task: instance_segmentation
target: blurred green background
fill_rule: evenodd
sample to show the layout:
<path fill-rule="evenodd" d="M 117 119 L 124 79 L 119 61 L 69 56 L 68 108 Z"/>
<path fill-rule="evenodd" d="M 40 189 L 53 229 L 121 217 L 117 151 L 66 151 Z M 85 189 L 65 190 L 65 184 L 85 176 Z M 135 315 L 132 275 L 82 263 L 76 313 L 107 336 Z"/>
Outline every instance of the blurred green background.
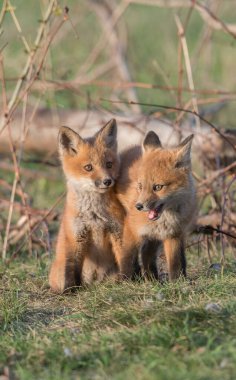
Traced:
<path fill-rule="evenodd" d="M 120 1 L 92 1 L 70 0 L 66 2 L 56 0 L 52 17 L 46 28 L 44 39 L 62 17 L 65 5 L 69 7 L 69 19 L 62 27 L 50 46 L 43 69 L 40 75 L 41 81 L 68 81 L 72 83 L 79 77 L 92 77 L 97 69 L 113 58 L 114 52 L 105 38 L 100 53 L 84 75 L 81 71 L 90 54 L 94 51 L 104 33 L 104 25 L 97 11 L 99 7 L 115 12 L 123 7 L 124 11 L 116 24 L 115 33 L 119 39 L 123 57 L 128 69 L 131 81 L 168 87 L 178 87 L 179 70 L 178 57 L 179 40 L 176 15 L 186 27 L 186 40 L 189 52 L 195 88 L 205 90 L 221 90 L 235 93 L 229 96 L 223 107 L 216 112 L 207 112 L 210 107 L 225 100 L 227 96 L 211 94 L 196 94 L 197 98 L 200 102 L 199 109 L 206 112 L 206 117 L 217 125 L 223 128 L 236 128 L 235 114 L 236 82 L 235 68 L 236 56 L 236 38 L 222 30 L 212 29 L 203 19 L 197 10 L 188 8 L 164 8 Z M 25 37 L 32 51 L 34 50 L 34 42 L 38 29 L 49 4 L 49 0 L 11 0 L 11 5 L 21 29 L 22 35 L 18 32 L 9 8 L 0 27 L 0 36 L 6 81 L 8 98 L 9 99 L 16 84 L 16 80 L 21 74 L 28 56 L 22 42 L 21 36 Z M 51 90 L 33 89 L 28 98 L 28 107 L 38 106 L 55 110 L 83 109 L 101 107 L 108 108 L 115 113 L 120 111 L 114 105 L 100 100 L 104 98 L 117 98 L 127 100 L 127 95 L 121 90 L 116 91 L 111 87 L 87 83 L 86 85 L 76 86 L 76 91 L 69 89 Z M 39 176 L 33 178 L 25 176 L 22 183 L 31 196 L 31 205 L 44 208 L 51 205 L 64 188 L 61 172 L 57 169 L 23 162 L 22 167 L 29 168 L 42 173 L 46 173 L 47 177 Z M 177 92 L 162 89 L 136 88 L 137 101 L 174 106 L 178 105 Z M 214 0 L 207 3 L 210 9 L 221 20 L 226 23 L 235 23 L 235 0 L 220 1 Z M 99 81 L 117 83 L 122 82 L 116 66 L 102 74 L 94 77 Z M 188 80 L 185 67 L 184 57 L 182 57 L 183 79 L 182 86 L 188 88 Z M 191 93 L 182 91 L 181 102 L 182 107 L 192 98 Z M 1 172 L 4 179 L 12 184 L 14 173 Z M 149 112 L 151 108 L 141 107 L 141 112 Z M 177 114 L 171 114 L 167 117 L 173 118 Z"/>
<path fill-rule="evenodd" d="M 175 17 L 177 13 L 184 25 L 189 13 L 189 8 L 167 8 L 131 3 L 126 9 L 117 23 L 117 32 L 121 40 L 125 58 L 132 81 L 165 86 L 178 86 L 178 46 L 179 40 Z M 70 21 L 66 23 L 56 37 L 49 52 L 44 70 L 40 77 L 46 79 L 72 81 L 79 75 L 82 66 L 103 33 L 102 24 L 94 10 L 94 3 L 98 6 L 100 1 L 93 1 L 69 0 L 66 2 L 58 1 L 53 14 L 60 16 L 65 5 L 69 7 Z M 195 89 L 235 91 L 236 79 L 235 72 L 236 50 L 236 39 L 221 30 L 214 30 L 204 21 L 197 11 L 193 10 L 190 15 L 186 30 L 186 38 L 190 56 Z M 76 93 L 70 90 L 46 91 L 41 100 L 42 106 L 49 107 L 85 109 L 89 100 L 95 104 L 101 104 L 101 98 L 106 98 L 111 96 L 113 89 L 108 87 L 100 87 L 93 84 L 79 87 Z M 8 41 L 8 46 L 4 50 L 5 70 L 7 79 L 18 77 L 22 71 L 26 57 L 21 40 L 9 12 L 7 13 L 2 26 L 1 45 Z M 47 0 L 12 0 L 11 2 L 23 33 L 32 49 L 38 26 L 48 4 Z M 177 99 L 177 93 L 156 89 L 145 89 L 137 88 L 137 96 L 139 101 L 172 105 L 176 105 Z M 219 1 L 215 0 L 208 2 L 209 6 L 224 23 L 235 23 L 235 0 Z M 235 95 L 220 112 L 213 116 L 215 122 L 224 127 L 236 127 L 234 112 L 235 100 Z M 86 74 L 91 74 L 98 66 L 111 58 L 112 52 L 106 44 L 97 59 Z M 112 69 L 96 79 L 115 82 L 118 78 L 116 69 Z M 188 87 L 184 58 L 183 59 L 183 86 Z M 182 100 L 183 104 L 191 98 L 190 93 L 183 93 Z M 197 99 L 216 98 L 215 95 L 203 95 L 198 94 Z M 113 1 L 109 4 L 115 9 L 121 2 Z M 11 90 L 14 82 L 7 80 L 7 89 Z M 108 108 L 112 105 L 102 104 Z"/>

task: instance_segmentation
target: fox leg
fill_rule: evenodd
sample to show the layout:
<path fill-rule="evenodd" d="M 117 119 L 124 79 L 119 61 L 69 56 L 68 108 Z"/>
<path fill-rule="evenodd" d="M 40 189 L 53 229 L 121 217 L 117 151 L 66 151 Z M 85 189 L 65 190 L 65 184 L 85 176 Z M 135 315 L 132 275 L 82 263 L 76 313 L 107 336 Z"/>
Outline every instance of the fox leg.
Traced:
<path fill-rule="evenodd" d="M 138 261 L 138 244 L 137 239 L 133 234 L 131 230 L 128 225 L 129 224 L 125 224 L 123 234 L 123 243 L 115 253 L 116 259 L 118 266 L 119 270 L 119 274 L 121 278 L 132 278 L 133 275 L 138 273 L 137 265 Z"/>
<path fill-rule="evenodd" d="M 168 271 L 169 277 L 170 280 L 174 280 L 178 278 L 182 275 L 186 277 L 186 261 L 184 247 L 184 243 L 183 238 L 180 237 L 176 238 L 171 238 L 167 239 L 163 242 L 164 246 L 165 254 L 167 262 Z"/>
<path fill-rule="evenodd" d="M 68 257 L 68 252 L 66 252 L 66 256 L 63 251 L 60 251 L 60 256 L 55 259 L 51 266 L 51 267 L 49 275 L 49 282 L 50 286 L 53 291 L 61 293 L 65 291 L 66 289 L 74 287 L 76 285 L 75 278 L 75 265 L 73 256 Z"/>
<path fill-rule="evenodd" d="M 86 240 L 77 241 L 75 240 L 69 240 L 63 232 L 59 234 L 59 238 L 57 244 L 56 253 L 56 257 L 52 264 L 49 275 L 49 283 L 52 290 L 56 292 L 64 292 L 65 290 L 82 284 L 82 269 L 85 251 L 87 247 Z"/>
<path fill-rule="evenodd" d="M 141 255 L 142 265 L 145 277 L 152 278 L 158 279 L 158 278 L 157 255 L 159 246 L 161 243 L 157 240 L 149 240 L 149 238 L 145 239 L 141 247 Z"/>

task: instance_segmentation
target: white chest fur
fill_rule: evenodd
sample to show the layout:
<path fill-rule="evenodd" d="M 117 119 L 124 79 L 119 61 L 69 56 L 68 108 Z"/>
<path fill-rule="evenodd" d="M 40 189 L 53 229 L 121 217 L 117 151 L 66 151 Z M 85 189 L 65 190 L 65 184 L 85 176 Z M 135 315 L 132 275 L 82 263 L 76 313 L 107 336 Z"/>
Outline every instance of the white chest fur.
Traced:
<path fill-rule="evenodd" d="M 180 234 L 181 230 L 181 222 L 178 214 L 174 212 L 167 210 L 165 210 L 159 219 L 155 221 L 149 221 L 148 219 L 146 225 L 141 228 L 139 232 L 141 236 L 146 236 L 160 240 L 163 240 L 169 237 L 176 236 Z"/>
<path fill-rule="evenodd" d="M 100 193 L 92 186 L 88 183 L 85 187 L 85 183 L 74 183 L 73 189 L 71 192 L 70 202 L 72 200 L 74 209 L 77 211 L 77 216 L 75 216 L 73 221 L 71 221 L 73 225 L 72 227 L 74 232 L 77 237 L 79 235 L 84 236 L 89 232 L 98 243 L 103 238 L 107 232 L 112 233 L 116 233 L 120 234 L 121 228 L 118 221 L 116 221 L 114 215 L 111 215 L 109 210 L 110 208 L 111 198 L 108 192 L 104 193 Z"/>

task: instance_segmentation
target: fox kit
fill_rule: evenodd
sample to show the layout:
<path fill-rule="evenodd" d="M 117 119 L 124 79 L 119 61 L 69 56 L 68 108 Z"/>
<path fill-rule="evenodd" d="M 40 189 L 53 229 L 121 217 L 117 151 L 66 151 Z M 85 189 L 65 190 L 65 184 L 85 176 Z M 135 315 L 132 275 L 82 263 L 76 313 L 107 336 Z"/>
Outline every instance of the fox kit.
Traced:
<path fill-rule="evenodd" d="M 112 118 L 93 138 L 83 139 L 69 127 L 61 127 L 59 134 L 59 153 L 67 183 L 67 191 L 66 202 L 58 237 L 56 249 L 56 256 L 50 270 L 49 281 L 52 290 L 62 293 L 65 289 L 83 284 L 88 284 L 94 281 L 101 281 L 104 277 L 117 273 L 119 268 L 119 262 L 121 255 L 121 238 L 123 222 L 123 210 L 114 192 L 114 185 L 119 172 L 119 158 L 117 152 L 117 132 L 116 121 Z"/>
<path fill-rule="evenodd" d="M 193 135 L 187 138 L 174 149 L 163 149 L 158 136 L 151 130 L 146 136 L 143 143 L 143 148 L 136 146 L 125 152 L 121 155 L 121 175 L 116 189 L 118 197 L 125 208 L 127 213 L 124 223 L 123 248 L 123 256 L 121 266 L 121 272 L 128 277 L 132 276 L 133 264 L 137 258 L 138 251 L 142 246 L 143 266 L 145 271 L 150 271 L 156 258 L 157 243 L 162 241 L 166 258 L 169 278 L 172 281 L 181 275 L 186 276 L 186 264 L 184 248 L 186 234 L 194 215 L 196 202 L 194 186 L 191 171 L 191 159 L 190 154 Z"/>

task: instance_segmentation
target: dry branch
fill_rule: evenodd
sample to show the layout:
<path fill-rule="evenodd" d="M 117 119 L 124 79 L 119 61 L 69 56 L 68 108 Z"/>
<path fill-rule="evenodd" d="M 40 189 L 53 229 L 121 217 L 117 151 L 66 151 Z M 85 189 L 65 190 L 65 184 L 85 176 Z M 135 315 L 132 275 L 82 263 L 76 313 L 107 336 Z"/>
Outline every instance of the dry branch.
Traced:
<path fill-rule="evenodd" d="M 212 28 L 217 30 L 221 30 L 229 34 L 234 38 L 236 38 L 236 24 L 225 23 L 217 17 L 214 13 L 210 11 L 208 7 L 201 3 L 196 1 L 188 0 L 129 0 L 130 4 L 142 4 L 151 6 L 155 6 L 165 8 L 187 8 L 194 7 L 198 11 L 204 22 L 206 22 Z"/>
<path fill-rule="evenodd" d="M 8 141 L 14 165 L 15 175 L 12 188 L 5 234 L 3 243 L 2 258 L 4 261 L 6 258 L 11 222 L 13 211 L 16 188 L 18 184 L 21 192 L 22 205 L 23 204 L 27 218 L 27 222 L 29 235 L 28 241 L 29 247 L 29 251 L 32 252 L 31 231 L 31 226 L 30 215 L 28 208 L 21 181 L 20 168 L 20 160 L 24 142 L 25 122 L 26 105 L 29 91 L 36 78 L 39 74 L 41 72 L 48 49 L 53 39 L 67 18 L 68 8 L 65 8 L 65 13 L 63 18 L 52 31 L 47 40 L 43 49 L 35 74 L 30 78 L 28 83 L 25 88 L 21 91 L 23 83 L 23 78 L 21 77 L 17 83 L 15 89 L 9 102 L 7 102 L 6 90 L 3 65 L 3 61 L 1 58 L 1 79 L 3 92 L 4 116 L 2 120 L 3 125 L 0 134 L 7 126 L 8 137 Z M 20 133 L 20 154 L 19 159 L 17 159 L 16 152 L 12 136 L 11 125 L 11 118 L 20 101 L 21 100 L 25 101 L 25 111 L 23 112 L 22 127 Z M 26 47 L 28 52 L 28 58 L 24 70 L 23 75 L 27 78 L 31 70 L 33 62 L 33 58 L 35 58 L 37 49 L 37 43 L 39 43 L 45 27 L 46 23 L 41 27 L 39 29 L 36 40 L 36 50 L 32 53 L 29 49 L 27 43 L 21 32 L 21 28 L 9 1 L 7 2 L 10 8 L 10 12 L 14 22 L 23 39 L 23 43 Z M 55 1 L 51 2 L 46 15 L 46 21 L 48 21 Z M 3 9 L 5 13 L 7 8 Z"/>
<path fill-rule="evenodd" d="M 58 110 L 59 124 L 55 124 L 50 110 L 40 109 L 35 113 L 34 119 L 29 120 L 32 111 L 28 108 L 26 118 L 28 132 L 24 144 L 24 151 L 42 155 L 55 155 L 57 148 L 57 136 L 60 125 L 67 125 L 81 133 L 85 138 L 94 133 L 108 120 L 114 116 L 114 113 L 102 110 L 100 111 L 91 111 L 88 113 L 85 111 L 65 110 Z M 159 134 L 164 144 L 173 145 L 177 143 L 178 139 L 178 133 L 173 130 L 173 124 L 166 118 L 161 118 L 160 115 L 130 115 L 115 114 L 118 125 L 118 137 L 120 149 L 130 146 L 130 142 L 139 144 L 147 131 L 153 129 Z M 232 145 L 236 145 L 236 137 L 219 129 L 219 133 L 217 135 L 212 128 L 203 123 L 199 133 L 187 118 L 180 126 L 183 137 L 193 132 L 198 136 L 194 144 L 197 150 L 203 152 L 204 156 L 211 159 L 218 155 L 223 158 L 226 155 L 233 158 L 235 153 L 233 148 L 227 147 L 229 138 Z M 17 113 L 11 123 L 11 127 L 14 144 L 17 149 L 20 145 L 20 132 L 18 126 L 21 119 L 21 113 Z M 1 138 L 0 152 L 5 154 L 9 151 L 8 144 L 8 136 L 5 131 Z M 170 110 L 173 111 L 173 107 L 169 107 Z M 44 141 L 40 145 L 39 141 Z M 193 112 L 187 109 L 187 112 Z M 127 133 L 129 137 L 127 140 Z"/>
<path fill-rule="evenodd" d="M 162 105 L 158 104 L 154 104 L 139 102 L 139 105 L 150 107 L 154 107 L 164 109 L 170 110 L 179 111 L 191 114 L 198 117 L 199 119 L 208 125 L 223 139 L 232 147 L 235 152 L 236 150 L 236 144 L 233 142 L 212 123 L 207 120 L 198 113 L 189 109 L 180 108 L 180 107 Z M 121 103 L 130 104 L 136 103 L 132 101 L 130 102 L 120 101 L 105 99 L 101 99 L 103 100 L 112 103 Z"/>
<path fill-rule="evenodd" d="M 65 10 L 65 14 L 61 20 L 57 24 L 49 36 L 42 50 L 42 53 L 40 57 L 39 62 L 37 66 L 34 74 L 27 84 L 25 88 L 20 92 L 25 75 L 19 80 L 16 87 L 11 99 L 10 100 L 8 106 L 8 112 L 5 116 L 5 123 L 4 118 L 0 129 L 0 136 L 9 123 L 17 107 L 23 99 L 25 95 L 29 92 L 35 81 L 38 77 L 43 67 L 46 56 L 49 48 L 55 36 L 58 32 L 64 23 L 67 19 L 66 12 L 67 14 L 67 10 Z M 27 62 L 26 68 L 28 74 L 29 67 L 33 62 L 30 58 Z"/>
<path fill-rule="evenodd" d="M 103 28 L 105 37 L 109 46 L 109 54 L 112 58 L 115 63 L 118 74 L 122 82 L 130 81 L 130 75 L 126 61 L 124 51 L 124 46 L 118 35 L 112 15 L 116 13 L 111 8 L 111 2 L 101 1 L 97 2 L 97 1 L 90 0 L 90 4 L 95 11 L 98 16 L 102 28 Z M 138 101 L 135 90 L 132 88 L 127 88 L 126 91 L 128 100 L 134 99 L 132 100 Z M 119 7 L 121 7 L 121 11 L 117 14 L 123 13 L 128 5 L 128 1 L 123 1 Z M 134 104 L 132 108 L 134 112 L 140 113 L 140 108 L 138 104 Z"/>
<path fill-rule="evenodd" d="M 8 107 L 9 107 L 8 112 L 10 112 L 19 94 L 25 79 L 27 76 L 34 59 L 39 48 L 43 37 L 46 26 L 52 14 L 54 5 L 54 0 L 51 0 L 42 22 L 38 30 L 36 38 L 34 42 L 34 47 L 33 52 L 29 51 L 28 58 L 27 60 L 24 68 L 16 85 L 15 89 L 9 102 Z"/>
<path fill-rule="evenodd" d="M 31 236 L 39 227 L 52 213 L 65 196 L 65 192 L 60 195 L 48 211 L 46 211 L 44 215 L 41 217 L 40 218 L 31 230 Z M 25 239 L 14 252 L 11 257 L 7 260 L 7 263 L 11 262 L 24 247 L 27 242 L 27 239 Z"/>
<path fill-rule="evenodd" d="M 213 213 L 198 217 L 197 222 L 198 225 L 206 225 L 211 226 L 216 228 L 216 227 L 220 226 L 221 222 L 222 214 L 221 212 L 213 212 Z M 226 224 L 232 223 L 232 225 L 236 226 L 236 216 L 236 212 L 232 212 L 228 215 L 229 221 L 230 222 Z M 236 227 L 234 228 L 236 231 Z"/>
<path fill-rule="evenodd" d="M 197 118 L 197 114 L 199 114 L 197 100 L 195 92 L 195 88 L 193 78 L 191 65 L 190 60 L 189 52 L 185 35 L 185 31 L 181 22 L 178 16 L 175 17 L 175 18 L 178 30 L 178 32 L 182 46 L 183 54 L 184 56 L 187 75 L 189 86 L 190 91 L 191 89 L 192 97 L 192 101 L 193 109 L 195 113 L 195 119 L 198 133 L 200 130 L 200 121 L 198 117 Z"/>
<path fill-rule="evenodd" d="M 97 74 L 97 69 L 91 73 L 87 74 L 86 73 L 83 77 L 79 77 L 70 81 L 60 80 L 46 80 L 42 81 L 37 77 L 35 81 L 32 88 L 35 90 L 40 91 L 43 89 L 50 90 L 65 90 L 78 91 L 81 86 L 93 85 L 99 87 L 104 87 L 122 89 L 136 88 L 147 89 L 158 89 L 163 91 L 172 92 L 178 92 L 180 88 L 172 86 L 165 86 L 157 84 L 138 82 L 126 81 L 120 82 L 100 80 L 95 80 L 94 77 L 98 76 L 102 73 L 98 72 Z M 181 88 L 182 92 L 187 93 L 193 93 L 204 95 L 214 95 L 225 96 L 225 99 L 236 99 L 236 91 L 230 91 L 219 89 L 200 89 L 196 88 L 192 90 L 188 87 L 182 86 Z M 102 71 L 109 68 L 110 64 L 110 61 L 106 68 L 102 68 L 103 64 L 97 68 Z M 14 78 L 6 78 L 6 81 L 12 81 L 17 80 Z"/>

